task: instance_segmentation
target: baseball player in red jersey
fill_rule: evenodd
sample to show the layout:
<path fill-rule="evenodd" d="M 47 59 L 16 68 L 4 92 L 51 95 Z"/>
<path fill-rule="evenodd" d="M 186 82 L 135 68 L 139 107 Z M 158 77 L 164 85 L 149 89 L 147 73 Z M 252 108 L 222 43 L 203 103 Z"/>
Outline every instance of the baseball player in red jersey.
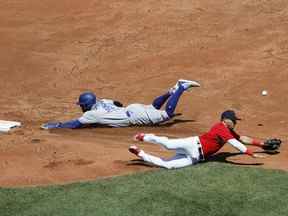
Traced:
<path fill-rule="evenodd" d="M 237 149 L 242 153 L 257 158 L 261 158 L 264 156 L 254 153 L 243 144 L 248 144 L 257 146 L 263 148 L 265 142 L 245 136 L 238 135 L 234 130 L 235 125 L 240 118 L 238 118 L 233 110 L 227 110 L 221 114 L 221 121 L 217 123 L 207 132 L 199 136 L 175 139 L 170 139 L 166 137 L 157 136 L 153 134 L 149 134 L 139 133 L 134 136 L 135 140 L 140 141 L 144 141 L 162 145 L 169 150 L 175 150 L 176 154 L 171 158 L 166 160 L 146 153 L 135 145 L 129 146 L 129 151 L 145 161 L 157 166 L 166 168 L 168 169 L 185 167 L 203 161 L 213 154 L 220 150 L 225 145 L 223 144 L 228 143 Z"/>

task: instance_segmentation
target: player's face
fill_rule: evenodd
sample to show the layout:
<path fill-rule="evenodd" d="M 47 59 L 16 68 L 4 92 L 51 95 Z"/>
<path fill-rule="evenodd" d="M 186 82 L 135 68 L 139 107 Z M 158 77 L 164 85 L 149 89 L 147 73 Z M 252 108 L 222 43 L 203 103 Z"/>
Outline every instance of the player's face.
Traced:
<path fill-rule="evenodd" d="M 235 124 L 232 120 L 228 119 L 224 119 L 224 121 L 228 128 L 233 129 L 234 129 L 236 125 L 236 121 Z"/>
<path fill-rule="evenodd" d="M 92 108 L 89 109 L 86 105 L 82 104 L 80 106 L 83 113 L 88 111 Z"/>
<path fill-rule="evenodd" d="M 230 122 L 229 127 L 230 129 L 234 129 L 236 125 L 236 121 L 235 123 L 231 121 L 231 124 Z"/>

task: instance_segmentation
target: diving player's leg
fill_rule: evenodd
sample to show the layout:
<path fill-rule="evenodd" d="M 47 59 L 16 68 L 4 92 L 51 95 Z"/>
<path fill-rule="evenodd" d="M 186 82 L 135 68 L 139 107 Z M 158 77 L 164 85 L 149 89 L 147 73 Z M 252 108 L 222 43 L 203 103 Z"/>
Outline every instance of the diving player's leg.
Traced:
<path fill-rule="evenodd" d="M 193 163 L 196 163 L 200 161 L 204 160 L 203 151 L 200 144 L 199 137 L 197 136 L 183 138 L 169 139 L 168 137 L 162 136 L 157 136 L 153 134 L 149 134 L 139 133 L 134 136 L 134 140 L 139 141 L 144 141 L 156 144 L 158 144 L 169 150 L 175 150 L 177 154 L 183 154 L 188 155 L 193 159 Z"/>
<path fill-rule="evenodd" d="M 181 85 L 179 85 L 179 86 L 176 90 L 170 97 L 166 105 L 165 110 L 168 116 L 171 118 L 174 116 L 174 113 L 179 100 L 181 96 L 185 90 L 183 86 Z"/>
<path fill-rule="evenodd" d="M 193 87 L 200 87 L 200 84 L 198 82 L 190 80 L 179 79 L 175 85 L 171 88 L 170 87 L 169 91 L 162 95 L 154 99 L 153 103 L 152 104 L 153 107 L 158 110 L 162 107 L 169 97 L 175 93 L 178 89 L 181 84 L 184 89 L 184 90 L 188 90 Z"/>
<path fill-rule="evenodd" d="M 137 156 L 146 162 L 150 163 L 157 166 L 167 168 L 167 169 L 180 168 L 188 166 L 193 164 L 193 160 L 188 155 L 182 154 L 177 154 L 171 158 L 167 160 L 146 153 L 142 150 L 141 150 L 136 146 L 130 146 L 129 151 Z"/>
<path fill-rule="evenodd" d="M 174 116 L 174 112 L 176 108 L 178 102 L 180 98 L 184 91 L 188 91 L 189 90 L 193 87 L 200 87 L 200 85 L 198 82 L 191 80 L 186 80 L 180 79 L 173 88 L 168 91 L 172 94 L 171 95 L 166 105 L 165 110 L 170 118 L 171 118 Z"/>
<path fill-rule="evenodd" d="M 143 159 L 145 161 L 160 167 L 163 167 L 167 169 L 172 169 L 185 167 L 193 164 L 193 160 L 187 155 L 183 154 L 177 154 L 171 158 L 167 160 L 148 154 L 143 151 L 139 153 L 139 157 Z"/>
<path fill-rule="evenodd" d="M 169 150 L 173 150 L 182 149 L 187 150 L 185 151 L 190 152 L 193 147 L 192 143 L 193 143 L 194 138 L 192 137 L 183 138 L 169 139 L 168 137 L 162 136 L 157 136 L 153 134 L 149 134 L 139 133 L 135 135 L 134 139 L 138 141 L 143 141 L 161 145 L 165 148 Z"/>
<path fill-rule="evenodd" d="M 154 99 L 153 103 L 152 104 L 153 107 L 158 110 L 162 107 L 163 103 L 164 105 L 165 103 L 170 96 L 171 95 L 169 91 L 168 92 Z"/>

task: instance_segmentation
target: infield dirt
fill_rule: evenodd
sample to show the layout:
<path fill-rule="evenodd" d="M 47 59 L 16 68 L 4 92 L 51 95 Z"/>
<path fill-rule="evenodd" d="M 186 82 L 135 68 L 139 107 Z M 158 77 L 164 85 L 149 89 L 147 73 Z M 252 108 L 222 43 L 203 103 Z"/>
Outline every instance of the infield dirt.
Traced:
<path fill-rule="evenodd" d="M 132 136 L 139 131 L 177 137 L 183 137 L 201 134 L 217 121 L 221 112 L 229 108 L 235 109 L 243 119 L 237 126 L 238 133 L 260 138 L 280 137 L 284 142 L 280 154 L 270 155 L 264 159 L 253 159 L 243 155 L 229 155 L 224 152 L 236 151 L 227 146 L 223 149 L 217 160 L 246 165 L 287 170 L 288 96 L 288 2 L 284 0 L 247 0 L 243 1 L 233 0 L 160 0 L 116 1 L 86 0 L 85 2 L 76 0 L 24 0 L 22 1 L 0 1 L 0 92 L 0 119 L 20 121 L 24 124 L 22 128 L 0 136 L 0 186 L 38 185 L 70 182 L 124 174 L 152 169 L 142 165 L 136 165 L 130 160 L 137 159 L 127 151 L 128 146 L 133 143 Z M 121 101 L 126 105 L 137 102 L 148 104 L 157 96 L 163 93 L 180 78 L 198 80 L 203 86 L 186 93 L 181 99 L 177 111 L 183 114 L 167 124 L 158 127 L 124 128 L 101 128 L 73 130 L 44 131 L 39 129 L 41 124 L 53 120 L 67 120 L 81 116 L 79 108 L 75 104 L 79 94 L 86 90 L 92 90 L 101 98 L 109 98 Z M 143 149 L 166 156 L 170 154 L 159 146 L 143 143 Z M 264 98 L 261 94 L 263 88 L 270 93 Z"/>

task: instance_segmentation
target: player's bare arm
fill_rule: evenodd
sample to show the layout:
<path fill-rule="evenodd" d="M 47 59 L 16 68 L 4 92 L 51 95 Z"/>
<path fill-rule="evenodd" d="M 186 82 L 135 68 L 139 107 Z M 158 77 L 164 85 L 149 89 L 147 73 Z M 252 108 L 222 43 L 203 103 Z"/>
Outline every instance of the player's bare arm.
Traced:
<path fill-rule="evenodd" d="M 228 143 L 240 151 L 240 152 L 248 155 L 255 158 L 264 158 L 264 156 L 259 154 L 254 153 L 253 151 L 249 149 L 241 142 L 236 139 L 231 139 L 227 141 L 229 142 Z"/>
<path fill-rule="evenodd" d="M 246 136 L 241 136 L 240 139 L 241 142 L 248 145 L 252 145 L 257 146 L 263 149 L 263 150 L 270 151 L 277 151 L 280 147 L 282 142 L 281 139 L 277 138 L 269 138 L 265 140 L 261 140 L 253 138 Z"/>

